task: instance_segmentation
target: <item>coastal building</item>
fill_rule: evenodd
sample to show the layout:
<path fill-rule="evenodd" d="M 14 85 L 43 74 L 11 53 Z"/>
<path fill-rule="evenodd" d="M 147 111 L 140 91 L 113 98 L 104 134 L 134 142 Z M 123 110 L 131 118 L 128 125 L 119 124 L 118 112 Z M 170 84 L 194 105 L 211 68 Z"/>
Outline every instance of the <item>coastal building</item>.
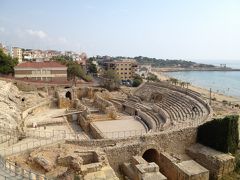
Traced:
<path fill-rule="evenodd" d="M 48 61 L 53 57 L 62 55 L 60 51 L 52 50 L 39 50 L 29 49 L 25 49 L 23 52 L 23 60 L 26 61 L 35 61 L 39 62 Z"/>
<path fill-rule="evenodd" d="M 11 55 L 13 58 L 17 58 L 18 59 L 18 63 L 22 63 L 23 59 L 23 53 L 21 52 L 23 52 L 21 48 L 17 47 L 12 47 L 11 51 Z"/>
<path fill-rule="evenodd" d="M 1 43 L 0 44 L 0 49 L 2 49 L 3 53 L 7 55 L 9 55 L 8 49 Z"/>
<path fill-rule="evenodd" d="M 129 59 L 122 59 L 124 60 L 120 60 L 107 62 L 104 63 L 105 70 L 110 70 L 108 69 L 114 70 L 121 80 L 132 80 L 135 73 L 137 69 L 137 62 L 135 60 Z"/>
<path fill-rule="evenodd" d="M 35 81 L 51 81 L 58 82 L 67 81 L 67 68 L 66 66 L 54 61 L 49 61 L 47 62 L 24 62 L 20 64 L 19 64 L 14 68 L 15 76 L 16 79 L 21 79 Z"/>
<path fill-rule="evenodd" d="M 149 72 L 150 74 L 152 69 L 151 65 L 141 65 L 139 66 L 138 67 L 136 73 L 137 74 L 143 78 L 147 78 L 149 74 Z"/>

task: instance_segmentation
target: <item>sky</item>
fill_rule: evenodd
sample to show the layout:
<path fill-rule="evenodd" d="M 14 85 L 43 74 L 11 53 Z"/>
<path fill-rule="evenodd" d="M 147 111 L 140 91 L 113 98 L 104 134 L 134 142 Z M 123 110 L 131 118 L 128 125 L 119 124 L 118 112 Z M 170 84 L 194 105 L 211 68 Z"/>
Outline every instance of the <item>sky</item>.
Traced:
<path fill-rule="evenodd" d="M 65 50 L 72 50 L 78 52 L 85 52 L 90 56 L 96 55 L 127 56 L 131 57 L 138 56 L 144 56 L 167 59 L 180 59 L 193 60 L 203 62 L 213 62 L 215 61 L 240 63 L 240 0 L 117 0 L 33 0 L 0 0 L 0 41 L 4 44 L 26 48 Z"/>

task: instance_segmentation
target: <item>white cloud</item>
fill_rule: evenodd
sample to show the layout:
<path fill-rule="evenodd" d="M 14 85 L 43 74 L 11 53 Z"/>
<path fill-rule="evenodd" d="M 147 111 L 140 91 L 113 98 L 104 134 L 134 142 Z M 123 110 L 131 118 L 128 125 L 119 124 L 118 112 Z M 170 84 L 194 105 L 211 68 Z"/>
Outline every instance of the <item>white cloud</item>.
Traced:
<path fill-rule="evenodd" d="M 5 28 L 4 27 L 0 27 L 0 33 L 4 33 L 5 32 Z"/>
<path fill-rule="evenodd" d="M 47 37 L 47 35 L 44 31 L 40 30 L 36 30 L 28 29 L 25 31 L 30 35 L 35 36 L 41 39 L 43 39 Z"/>

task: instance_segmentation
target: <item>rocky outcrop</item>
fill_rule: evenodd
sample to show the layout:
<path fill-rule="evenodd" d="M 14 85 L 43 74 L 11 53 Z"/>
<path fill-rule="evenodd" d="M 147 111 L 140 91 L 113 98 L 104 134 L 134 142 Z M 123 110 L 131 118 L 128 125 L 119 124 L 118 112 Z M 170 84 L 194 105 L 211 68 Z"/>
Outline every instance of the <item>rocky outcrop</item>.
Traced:
<path fill-rule="evenodd" d="M 58 165 L 64 166 L 66 167 L 70 167 L 74 169 L 75 171 L 79 171 L 80 169 L 81 164 L 83 164 L 83 159 L 79 156 L 78 155 L 78 154 L 73 153 L 71 154 L 66 154 L 68 155 L 62 154 L 60 154 L 57 160 Z"/>
<path fill-rule="evenodd" d="M 33 159 L 35 163 L 41 166 L 45 171 L 49 172 L 53 169 L 54 165 L 48 160 L 42 156 L 36 156 L 38 157 L 34 157 L 34 159 Z"/>
<path fill-rule="evenodd" d="M 13 85 L 11 84 L 13 83 L 8 83 L 4 81 L 0 81 L 0 126 L 5 128 L 16 129 L 16 128 L 18 124 L 21 119 L 21 115 L 20 117 L 21 111 L 20 112 L 21 101 L 20 94 L 17 87 Z"/>

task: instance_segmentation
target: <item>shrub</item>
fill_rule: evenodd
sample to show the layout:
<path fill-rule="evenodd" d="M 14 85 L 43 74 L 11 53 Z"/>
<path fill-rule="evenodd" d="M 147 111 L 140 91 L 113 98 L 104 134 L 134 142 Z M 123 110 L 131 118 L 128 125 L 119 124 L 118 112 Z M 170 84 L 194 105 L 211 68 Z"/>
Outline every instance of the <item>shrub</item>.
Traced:
<path fill-rule="evenodd" d="M 134 79 L 132 85 L 133 87 L 137 87 L 142 83 L 141 80 L 137 79 Z"/>
<path fill-rule="evenodd" d="M 226 116 L 225 118 L 221 119 L 215 119 L 212 121 L 206 123 L 198 127 L 197 140 L 198 142 L 202 144 L 210 147 L 223 152 L 228 153 L 228 152 L 235 153 L 238 147 L 239 136 L 238 127 L 238 122 L 239 116 L 237 115 L 234 115 L 230 116 Z"/>
<path fill-rule="evenodd" d="M 132 85 L 134 87 L 138 87 L 143 81 L 143 80 L 139 75 L 135 75 L 133 80 Z"/>
<path fill-rule="evenodd" d="M 86 75 L 82 77 L 82 79 L 88 82 L 91 82 L 92 80 L 92 76 L 88 75 Z"/>
<path fill-rule="evenodd" d="M 222 102 L 225 106 L 228 102 L 229 101 L 224 100 Z"/>
<path fill-rule="evenodd" d="M 213 99 L 212 97 L 212 101 L 216 101 L 217 100 L 215 96 Z"/>

